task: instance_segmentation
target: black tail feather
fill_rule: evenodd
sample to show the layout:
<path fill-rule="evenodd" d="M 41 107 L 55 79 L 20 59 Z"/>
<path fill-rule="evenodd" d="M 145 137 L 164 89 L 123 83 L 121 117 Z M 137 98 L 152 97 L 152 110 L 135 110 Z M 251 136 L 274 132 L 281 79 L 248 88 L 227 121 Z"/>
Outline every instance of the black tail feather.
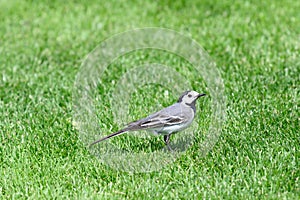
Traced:
<path fill-rule="evenodd" d="M 128 130 L 125 129 L 123 129 L 119 131 L 111 134 L 100 139 L 95 141 L 88 146 L 90 147 L 98 143 L 108 139 L 124 133 Z"/>

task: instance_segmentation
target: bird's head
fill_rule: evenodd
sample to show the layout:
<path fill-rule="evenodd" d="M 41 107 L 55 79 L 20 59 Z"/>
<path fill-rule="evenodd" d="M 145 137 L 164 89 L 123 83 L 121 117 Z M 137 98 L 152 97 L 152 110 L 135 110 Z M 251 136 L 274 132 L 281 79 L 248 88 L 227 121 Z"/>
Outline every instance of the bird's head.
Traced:
<path fill-rule="evenodd" d="M 183 93 L 178 100 L 178 103 L 183 103 L 187 105 L 194 105 L 197 99 L 202 96 L 204 96 L 207 94 L 199 94 L 198 92 L 194 91 L 187 91 Z"/>

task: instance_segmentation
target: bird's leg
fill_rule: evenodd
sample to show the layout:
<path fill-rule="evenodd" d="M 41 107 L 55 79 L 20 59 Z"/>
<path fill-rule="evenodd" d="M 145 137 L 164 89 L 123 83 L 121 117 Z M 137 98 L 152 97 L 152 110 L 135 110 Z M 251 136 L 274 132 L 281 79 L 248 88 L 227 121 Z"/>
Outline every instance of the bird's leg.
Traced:
<path fill-rule="evenodd" d="M 172 134 L 167 134 L 169 135 L 164 135 L 164 141 L 169 150 L 169 151 L 173 151 L 169 144 L 170 140 L 170 135 Z"/>

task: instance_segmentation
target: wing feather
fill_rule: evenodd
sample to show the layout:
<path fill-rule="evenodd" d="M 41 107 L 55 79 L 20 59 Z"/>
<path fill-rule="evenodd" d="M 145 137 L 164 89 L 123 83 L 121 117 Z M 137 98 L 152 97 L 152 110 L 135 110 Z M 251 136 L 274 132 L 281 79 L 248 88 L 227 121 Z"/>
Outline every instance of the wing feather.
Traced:
<path fill-rule="evenodd" d="M 165 127 L 184 123 L 188 121 L 187 116 L 182 111 L 182 107 L 181 109 L 180 104 L 174 104 L 158 112 L 152 114 L 145 118 L 132 122 L 127 125 L 127 127 L 129 130 L 150 129 L 154 128 Z"/>
<path fill-rule="evenodd" d="M 160 127 L 171 126 L 176 124 L 180 124 L 186 122 L 186 120 L 183 116 L 179 116 L 161 115 L 157 115 L 159 116 L 146 120 L 139 124 L 141 127 L 146 128 L 155 128 Z"/>

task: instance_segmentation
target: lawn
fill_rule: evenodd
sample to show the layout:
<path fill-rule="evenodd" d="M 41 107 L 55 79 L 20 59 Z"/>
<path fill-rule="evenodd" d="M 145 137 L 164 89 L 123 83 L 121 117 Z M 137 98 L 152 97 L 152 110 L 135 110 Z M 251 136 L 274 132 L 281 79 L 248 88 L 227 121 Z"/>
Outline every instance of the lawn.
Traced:
<path fill-rule="evenodd" d="M 11 1 L 1 0 L 0 6 L 0 199 L 203 199 L 300 199 L 300 118 L 299 114 L 300 90 L 300 1 L 208 1 L 90 1 L 83 3 L 76 1 Z M 162 27 L 174 30 L 197 41 L 208 53 L 216 65 L 224 84 L 224 95 L 226 99 L 226 120 L 223 124 L 218 141 L 206 156 L 202 156 L 199 145 L 208 129 L 213 113 L 212 97 L 200 73 L 196 75 L 192 65 L 182 58 L 164 51 L 150 49 L 134 52 L 117 59 L 109 67 L 98 89 L 97 126 L 107 133 L 118 130 L 122 126 L 113 120 L 114 116 L 106 95 L 114 88 L 114 84 L 127 70 L 147 62 L 159 63 L 173 67 L 176 72 L 185 76 L 194 90 L 208 93 L 207 98 L 200 99 L 196 107 L 202 111 L 197 114 L 195 123 L 199 124 L 193 145 L 173 162 L 156 171 L 133 173 L 115 169 L 102 162 L 90 152 L 74 122 L 74 85 L 77 76 L 87 55 L 104 40 L 124 31 L 144 27 Z M 128 119 L 132 120 L 145 116 L 157 108 L 172 104 L 178 97 L 172 93 L 172 86 L 166 88 L 155 85 L 148 85 L 131 95 Z M 128 148 L 135 152 L 145 151 L 150 153 L 154 149 L 164 147 L 160 137 L 152 137 L 145 139 L 135 138 L 128 134 L 114 139 L 110 142 L 124 149 Z"/>

